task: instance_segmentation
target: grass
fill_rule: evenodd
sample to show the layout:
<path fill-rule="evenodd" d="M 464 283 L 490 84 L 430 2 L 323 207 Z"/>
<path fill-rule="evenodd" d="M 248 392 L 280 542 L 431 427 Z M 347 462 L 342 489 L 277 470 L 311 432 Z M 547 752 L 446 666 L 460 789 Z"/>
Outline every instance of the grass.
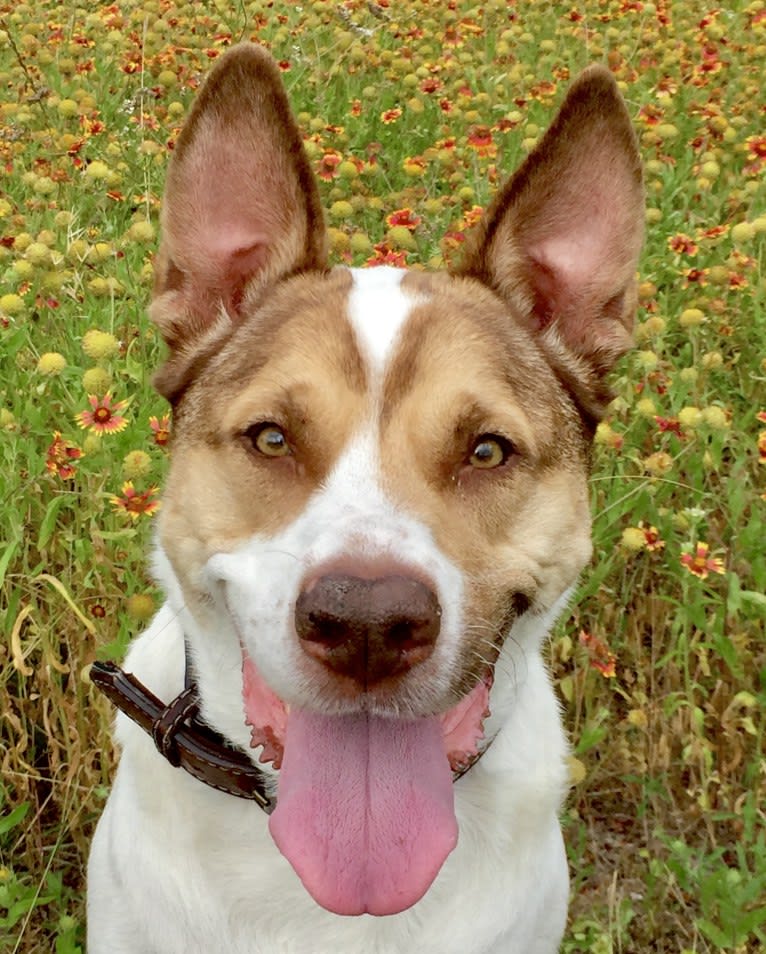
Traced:
<path fill-rule="evenodd" d="M 162 349 L 146 317 L 162 184 L 170 148 L 201 76 L 228 43 L 250 37 L 269 46 L 279 61 L 321 183 L 335 260 L 360 264 L 370 259 L 436 267 L 458 253 L 464 230 L 548 124 L 570 76 L 591 61 L 607 62 L 620 82 L 636 123 L 646 164 L 648 237 L 641 265 L 637 345 L 615 374 L 616 397 L 598 433 L 593 482 L 595 557 L 573 610 L 551 640 L 550 660 L 573 743 L 573 787 L 564 818 L 574 887 L 566 954 L 757 952 L 766 946 L 766 787 L 763 714 L 766 703 L 766 327 L 766 145 L 762 75 L 766 49 L 766 4 L 761 0 L 714 9 L 689 2 L 432 2 L 178 3 L 128 0 L 104 7 L 41 2 L 0 4 L 0 641 L 0 947 L 1 951 L 79 953 L 84 945 L 83 869 L 93 825 L 106 797 L 114 756 L 109 737 L 109 708 L 87 682 L 88 665 L 96 658 L 118 658 L 160 600 L 146 572 L 155 491 L 165 468 L 163 404 L 149 384 Z M 111 393 L 113 434 L 77 423 Z"/>

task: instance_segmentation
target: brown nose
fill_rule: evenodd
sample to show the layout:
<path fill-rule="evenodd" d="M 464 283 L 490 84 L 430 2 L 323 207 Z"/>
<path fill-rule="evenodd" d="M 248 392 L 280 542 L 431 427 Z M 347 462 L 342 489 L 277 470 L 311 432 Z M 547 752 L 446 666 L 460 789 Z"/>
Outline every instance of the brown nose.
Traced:
<path fill-rule="evenodd" d="M 428 586 L 415 579 L 394 575 L 372 580 L 338 573 L 322 576 L 299 594 L 295 609 L 296 630 L 306 653 L 337 673 L 350 677 L 363 687 L 403 672 L 426 659 L 432 653 L 440 628 L 441 609 L 435 594 Z"/>

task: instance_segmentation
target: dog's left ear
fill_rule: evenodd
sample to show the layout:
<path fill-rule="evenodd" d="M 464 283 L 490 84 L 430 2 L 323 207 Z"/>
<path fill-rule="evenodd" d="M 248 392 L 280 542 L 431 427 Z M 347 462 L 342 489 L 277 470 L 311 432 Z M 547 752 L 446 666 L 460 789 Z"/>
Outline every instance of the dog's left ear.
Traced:
<path fill-rule="evenodd" d="M 594 65 L 583 72 L 573 85 L 551 127 L 514 176 L 496 196 L 474 233 L 468 237 L 463 260 L 453 272 L 478 278 L 504 297 L 537 337 L 549 359 L 589 415 L 598 418 L 609 395 L 601 379 L 616 359 L 629 348 L 636 303 L 635 274 L 644 231 L 644 202 L 640 159 L 631 122 L 613 76 L 607 69 Z"/>
<path fill-rule="evenodd" d="M 254 300 L 266 285 L 296 271 L 326 267 L 326 235 L 317 187 L 276 64 L 265 50 L 252 44 L 243 44 L 229 50 L 216 64 L 199 92 L 176 145 L 168 170 L 162 214 L 162 243 L 155 267 L 155 286 L 151 315 L 171 349 L 171 363 L 179 364 L 178 355 L 195 351 L 217 326 L 236 324 L 249 300 Z M 173 391 L 172 381 L 164 380 L 160 389 Z M 160 377 L 173 378 L 166 367 Z"/>

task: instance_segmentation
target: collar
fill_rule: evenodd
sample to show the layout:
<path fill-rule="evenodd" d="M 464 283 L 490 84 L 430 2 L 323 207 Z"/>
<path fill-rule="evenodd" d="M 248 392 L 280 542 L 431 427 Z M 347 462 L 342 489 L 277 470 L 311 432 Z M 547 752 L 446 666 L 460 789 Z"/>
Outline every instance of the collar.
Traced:
<path fill-rule="evenodd" d="M 188 667 L 185 689 L 166 706 L 132 674 L 109 662 L 96 662 L 91 666 L 90 679 L 115 706 L 151 736 L 159 752 L 175 767 L 181 767 L 200 781 L 227 794 L 256 801 L 268 815 L 273 811 L 277 801 L 270 793 L 270 778 L 255 766 L 246 753 L 233 747 L 223 736 L 213 730 L 198 718 L 199 703 L 196 684 L 190 679 Z"/>
<path fill-rule="evenodd" d="M 276 806 L 276 797 L 272 794 L 273 778 L 258 768 L 247 754 L 208 726 L 198 717 L 199 709 L 198 692 L 185 640 L 185 687 L 167 706 L 133 675 L 111 662 L 93 662 L 89 678 L 115 706 L 151 736 L 159 752 L 173 767 L 180 767 L 200 781 L 224 793 L 255 801 L 269 815 Z M 491 744 L 492 738 L 452 776 L 455 782 L 469 771 Z"/>

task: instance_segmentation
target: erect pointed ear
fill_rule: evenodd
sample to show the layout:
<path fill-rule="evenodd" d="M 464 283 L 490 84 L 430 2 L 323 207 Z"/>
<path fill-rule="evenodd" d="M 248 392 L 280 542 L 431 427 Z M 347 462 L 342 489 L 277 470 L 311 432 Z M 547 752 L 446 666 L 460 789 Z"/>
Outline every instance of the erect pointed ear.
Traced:
<path fill-rule="evenodd" d="M 222 55 L 199 92 L 176 145 L 168 170 L 162 216 L 162 242 L 155 269 L 155 286 L 151 314 L 171 348 L 187 352 L 216 325 L 235 323 L 250 298 L 255 298 L 265 284 L 299 270 L 326 267 L 326 238 L 317 187 L 276 65 L 266 51 L 252 44 L 241 44 Z"/>
<path fill-rule="evenodd" d="M 643 237 L 644 215 L 641 165 L 633 127 L 615 81 L 608 69 L 594 65 L 583 72 L 571 88 L 553 124 L 525 162 L 494 199 L 475 232 L 467 239 L 465 255 L 455 272 L 479 278 L 506 299 L 539 339 L 552 361 L 590 414 L 598 415 L 598 407 L 606 398 L 602 375 L 630 345 L 635 308 L 635 272 Z"/>

